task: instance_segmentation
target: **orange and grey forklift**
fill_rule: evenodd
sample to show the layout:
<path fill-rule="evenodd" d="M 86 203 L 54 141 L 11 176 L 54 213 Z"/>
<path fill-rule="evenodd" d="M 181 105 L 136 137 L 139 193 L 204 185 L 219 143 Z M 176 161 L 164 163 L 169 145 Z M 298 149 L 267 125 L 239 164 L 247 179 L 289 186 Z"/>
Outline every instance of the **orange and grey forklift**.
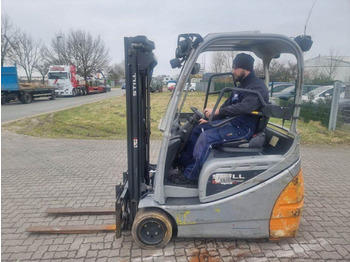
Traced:
<path fill-rule="evenodd" d="M 304 66 L 303 52 L 309 50 L 312 44 L 311 37 L 303 36 L 292 39 L 278 34 L 262 34 L 256 32 L 210 34 L 203 38 L 197 34 L 183 34 L 178 37 L 176 56 L 171 62 L 172 68 L 181 68 L 176 87 L 172 95 L 166 113 L 159 126 L 164 135 L 156 165 L 150 164 L 150 86 L 153 70 L 158 61 L 153 53 L 155 44 L 143 36 L 125 38 L 125 58 L 126 80 L 128 169 L 123 175 L 123 183 L 116 186 L 116 209 L 112 211 L 116 216 L 116 225 L 100 226 L 100 231 L 116 230 L 117 238 L 121 233 L 121 229 L 131 229 L 134 240 L 143 248 L 152 248 L 166 246 L 173 236 L 204 238 L 262 238 L 277 239 L 295 236 L 298 228 L 304 199 L 304 189 L 299 148 L 300 136 L 297 131 L 297 122 L 300 110 Z M 263 104 L 262 109 L 251 113 L 259 117 L 259 124 L 255 135 L 249 140 L 241 140 L 213 146 L 207 159 L 200 172 L 198 184 L 178 185 L 169 181 L 169 174 L 174 165 L 174 161 L 186 144 L 193 128 L 204 115 L 201 111 L 191 106 L 192 113 L 184 112 L 184 102 L 187 97 L 186 85 L 191 75 L 199 72 L 199 66 L 196 62 L 200 54 L 209 51 L 237 51 L 250 52 L 263 61 L 265 84 L 269 85 L 269 66 L 271 61 L 283 54 L 292 54 L 297 62 L 294 104 L 287 106 L 265 103 L 259 93 L 255 93 Z M 209 95 L 215 93 L 219 95 L 213 110 L 218 107 L 225 94 L 235 91 L 253 92 L 235 87 L 227 87 L 217 92 L 213 92 L 209 80 L 202 109 L 206 107 Z M 70 230 L 62 228 L 58 230 L 31 228 L 30 232 L 53 233 L 70 233 Z M 288 128 L 268 122 L 271 117 L 291 122 Z M 213 75 L 211 79 L 223 76 L 232 78 L 232 73 Z M 93 232 L 85 227 L 78 232 Z M 228 118 L 222 124 L 233 119 Z M 208 122 L 212 124 L 211 117 Z"/>

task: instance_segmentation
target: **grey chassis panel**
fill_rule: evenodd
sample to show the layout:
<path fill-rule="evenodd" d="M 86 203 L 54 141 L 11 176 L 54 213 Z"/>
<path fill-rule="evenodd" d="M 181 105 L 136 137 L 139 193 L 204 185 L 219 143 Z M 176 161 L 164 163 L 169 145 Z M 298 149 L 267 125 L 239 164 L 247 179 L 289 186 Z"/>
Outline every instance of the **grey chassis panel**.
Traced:
<path fill-rule="evenodd" d="M 294 163 L 300 158 L 299 149 L 300 136 L 296 136 L 293 144 L 288 152 L 283 155 L 264 155 L 254 156 L 214 158 L 213 156 L 216 152 L 211 152 L 201 171 L 198 184 L 198 188 L 187 188 L 179 186 L 165 186 L 164 190 L 166 198 L 171 197 L 180 197 L 184 198 L 189 197 L 199 197 L 199 201 L 202 203 L 214 201 L 240 192 L 257 185 L 290 167 Z M 237 186 L 219 193 L 208 196 L 206 191 L 208 178 L 215 172 L 226 172 L 239 173 L 240 171 L 253 170 L 258 170 L 261 169 L 265 169 L 267 170 L 253 178 Z"/>
<path fill-rule="evenodd" d="M 208 203 L 189 205 L 159 205 L 153 198 L 153 194 L 150 194 L 140 201 L 139 208 L 154 207 L 162 209 L 172 216 L 178 227 L 178 237 L 209 237 L 232 238 L 265 238 L 269 237 L 269 221 L 274 204 L 282 191 L 299 171 L 300 167 L 300 158 L 298 161 L 285 171 L 266 181 L 252 188 L 234 195 L 215 201 Z"/>
<path fill-rule="evenodd" d="M 248 157 L 223 158 L 219 159 L 215 158 L 206 162 L 201 171 L 199 181 L 199 193 L 200 203 L 209 202 L 223 198 L 240 192 L 247 189 L 255 186 L 275 175 L 280 173 L 289 167 L 299 159 L 299 143 L 300 135 L 294 141 L 294 143 L 289 152 L 284 155 L 264 155 Z M 248 170 L 258 170 L 261 169 L 265 169 L 266 171 L 247 181 L 235 187 L 210 196 L 206 196 L 206 192 L 207 182 L 211 174 L 218 172 L 230 172 L 237 173 Z"/>

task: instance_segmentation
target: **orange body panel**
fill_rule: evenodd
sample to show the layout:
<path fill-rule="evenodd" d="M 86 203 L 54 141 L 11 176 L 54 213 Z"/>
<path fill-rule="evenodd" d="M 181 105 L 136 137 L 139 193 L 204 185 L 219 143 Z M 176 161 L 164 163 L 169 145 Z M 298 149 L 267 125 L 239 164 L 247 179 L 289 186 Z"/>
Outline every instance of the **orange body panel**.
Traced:
<path fill-rule="evenodd" d="M 300 170 L 299 172 L 293 179 L 285 188 L 280 195 L 275 204 L 271 215 L 270 222 L 270 239 L 274 240 L 287 237 L 294 237 L 297 231 L 300 222 L 301 214 L 304 202 L 304 187 L 302 171 Z"/>

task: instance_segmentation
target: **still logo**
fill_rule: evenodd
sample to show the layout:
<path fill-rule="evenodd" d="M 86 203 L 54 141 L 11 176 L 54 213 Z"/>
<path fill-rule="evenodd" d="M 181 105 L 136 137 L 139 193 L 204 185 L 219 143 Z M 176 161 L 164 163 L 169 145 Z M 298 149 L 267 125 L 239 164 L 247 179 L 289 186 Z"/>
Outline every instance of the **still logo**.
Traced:
<path fill-rule="evenodd" d="M 245 181 L 245 177 L 241 174 L 227 173 L 217 173 L 213 175 L 212 184 L 218 184 L 225 185 L 241 183 Z"/>

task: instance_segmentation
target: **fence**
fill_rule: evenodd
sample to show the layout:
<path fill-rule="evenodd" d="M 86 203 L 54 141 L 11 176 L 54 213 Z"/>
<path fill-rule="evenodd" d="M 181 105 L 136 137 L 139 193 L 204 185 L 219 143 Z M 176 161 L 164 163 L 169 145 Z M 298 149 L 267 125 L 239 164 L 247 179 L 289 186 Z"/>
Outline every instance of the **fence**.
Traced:
<path fill-rule="evenodd" d="M 331 130 L 337 130 L 350 131 L 350 83 L 336 82 L 333 87 L 329 86 L 327 91 L 321 96 L 315 97 L 309 97 L 309 100 L 302 103 L 300 117 L 302 120 L 307 122 L 311 120 L 320 122 L 323 126 L 327 127 Z M 217 91 L 225 87 L 231 86 L 226 83 L 212 83 L 209 91 Z M 196 83 L 196 91 L 206 92 L 207 88 L 208 82 Z M 281 101 L 277 102 L 275 98 L 270 98 L 280 104 L 287 105 L 291 101 Z M 307 96 L 308 93 L 304 94 Z"/>
<path fill-rule="evenodd" d="M 307 122 L 311 120 L 320 121 L 323 126 L 328 127 L 329 130 L 339 130 L 350 131 L 350 87 L 349 83 L 344 83 L 336 82 L 333 87 L 329 87 L 328 90 L 324 91 L 323 96 L 309 97 L 309 101 L 304 101 L 301 108 L 300 118 Z"/>

